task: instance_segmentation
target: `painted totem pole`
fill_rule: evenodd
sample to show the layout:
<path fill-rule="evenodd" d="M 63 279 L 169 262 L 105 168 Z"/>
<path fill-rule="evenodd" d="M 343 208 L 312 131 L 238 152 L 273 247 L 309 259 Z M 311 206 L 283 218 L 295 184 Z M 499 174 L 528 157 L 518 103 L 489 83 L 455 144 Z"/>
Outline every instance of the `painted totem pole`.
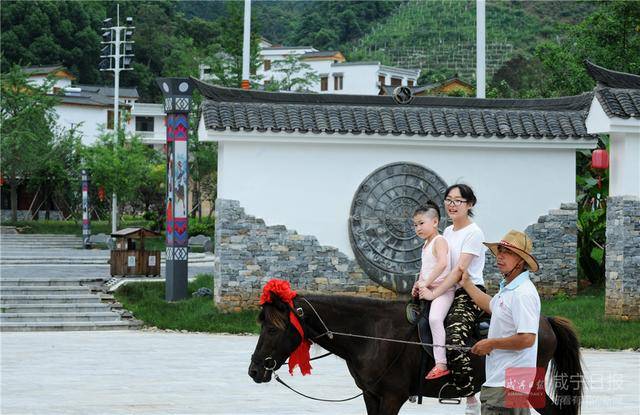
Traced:
<path fill-rule="evenodd" d="M 157 82 L 164 96 L 164 108 L 167 115 L 166 120 L 167 189 L 166 200 L 166 284 L 165 299 L 170 302 L 187 298 L 188 267 L 188 153 L 187 144 L 189 125 L 189 114 L 192 102 L 193 83 L 187 78 L 158 78 Z"/>
<path fill-rule="evenodd" d="M 90 228 L 89 201 L 89 196 L 88 192 L 89 186 L 89 182 L 87 170 L 82 169 L 81 173 L 82 187 L 82 235 L 83 247 L 87 249 L 91 248 L 90 237 L 91 233 Z"/>

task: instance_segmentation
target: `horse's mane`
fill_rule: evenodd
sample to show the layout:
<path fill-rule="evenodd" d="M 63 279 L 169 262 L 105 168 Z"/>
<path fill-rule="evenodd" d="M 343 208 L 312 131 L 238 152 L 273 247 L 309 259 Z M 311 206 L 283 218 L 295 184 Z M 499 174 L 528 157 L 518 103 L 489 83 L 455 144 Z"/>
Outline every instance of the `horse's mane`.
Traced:
<path fill-rule="evenodd" d="M 405 302 L 400 300 L 386 300 L 366 297 L 356 296 L 301 293 L 299 298 L 304 296 L 311 304 L 318 305 L 323 305 L 332 310 L 340 311 L 346 308 L 350 314 L 361 315 L 376 316 L 374 315 L 389 316 L 390 309 L 404 309 Z M 261 324 L 267 322 L 279 328 L 283 329 L 287 325 L 288 319 L 288 313 L 284 312 L 275 306 L 271 306 L 267 307 L 263 306 L 258 316 L 258 322 Z M 399 315 L 404 316 L 404 312 L 397 310 Z"/>
<path fill-rule="evenodd" d="M 312 300 L 322 301 L 324 303 L 329 303 L 333 305 L 339 305 L 348 304 L 355 307 L 388 307 L 391 305 L 396 305 L 404 303 L 400 300 L 388 300 L 359 296 L 336 295 L 316 294 L 309 293 L 301 295 L 311 301 Z"/>

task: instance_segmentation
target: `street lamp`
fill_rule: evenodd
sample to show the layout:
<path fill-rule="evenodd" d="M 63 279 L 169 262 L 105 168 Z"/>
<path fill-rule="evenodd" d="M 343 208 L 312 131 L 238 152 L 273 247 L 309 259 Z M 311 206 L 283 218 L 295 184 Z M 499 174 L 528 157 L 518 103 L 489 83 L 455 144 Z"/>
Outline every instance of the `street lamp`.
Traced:
<path fill-rule="evenodd" d="M 120 26 L 119 3 L 117 9 L 116 25 L 112 25 L 112 18 L 103 19 L 102 38 L 101 44 L 105 45 L 101 50 L 101 61 L 99 65 L 99 71 L 112 71 L 114 74 L 114 128 L 116 136 L 115 144 L 117 149 L 119 142 L 120 122 L 119 111 L 119 79 L 120 71 L 127 70 L 133 70 L 130 66 L 133 56 L 133 43 L 132 38 L 134 29 L 132 16 L 125 18 L 126 26 Z M 114 191 L 112 197 L 112 233 L 117 232 L 117 197 Z"/>

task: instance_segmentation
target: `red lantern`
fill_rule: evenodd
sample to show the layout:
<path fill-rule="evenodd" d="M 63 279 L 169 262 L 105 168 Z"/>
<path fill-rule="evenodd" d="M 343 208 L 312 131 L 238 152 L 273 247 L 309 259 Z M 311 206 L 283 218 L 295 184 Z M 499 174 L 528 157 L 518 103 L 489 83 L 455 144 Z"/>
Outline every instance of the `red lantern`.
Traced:
<path fill-rule="evenodd" d="M 103 186 L 99 186 L 98 191 L 98 195 L 99 199 L 101 202 L 105 200 L 105 190 Z"/>
<path fill-rule="evenodd" d="M 591 167 L 594 169 L 607 169 L 609 166 L 609 159 L 607 150 L 603 149 L 597 149 L 592 152 L 592 156 Z"/>

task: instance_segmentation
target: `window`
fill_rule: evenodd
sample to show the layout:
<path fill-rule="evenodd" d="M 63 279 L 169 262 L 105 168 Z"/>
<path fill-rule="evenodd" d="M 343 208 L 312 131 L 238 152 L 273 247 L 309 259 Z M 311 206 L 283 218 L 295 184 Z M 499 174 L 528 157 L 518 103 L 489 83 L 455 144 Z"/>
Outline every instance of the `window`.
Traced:
<path fill-rule="evenodd" d="M 153 132 L 154 130 L 154 118 L 150 117 L 136 116 L 136 131 L 145 132 Z"/>
<path fill-rule="evenodd" d="M 385 85 L 385 79 L 386 79 L 385 75 L 379 75 L 378 77 L 378 81 L 380 85 L 381 86 Z"/>
<path fill-rule="evenodd" d="M 395 87 L 400 86 L 401 86 L 402 82 L 402 80 L 403 79 L 399 78 L 392 77 L 391 80 L 391 86 Z"/>
<path fill-rule="evenodd" d="M 271 60 L 264 60 L 263 63 L 264 70 L 267 71 L 271 69 Z"/>
<path fill-rule="evenodd" d="M 412 87 L 414 86 L 414 80 L 408 80 L 407 82 L 407 86 Z"/>
<path fill-rule="evenodd" d="M 343 88 L 343 75 L 334 75 L 334 90 L 342 90 Z"/>
<path fill-rule="evenodd" d="M 108 110 L 107 113 L 107 129 L 113 130 L 114 128 L 114 113 L 112 110 Z"/>
<path fill-rule="evenodd" d="M 324 75 L 320 77 L 320 87 L 321 91 L 327 91 L 328 89 L 328 76 L 326 75 Z"/>

